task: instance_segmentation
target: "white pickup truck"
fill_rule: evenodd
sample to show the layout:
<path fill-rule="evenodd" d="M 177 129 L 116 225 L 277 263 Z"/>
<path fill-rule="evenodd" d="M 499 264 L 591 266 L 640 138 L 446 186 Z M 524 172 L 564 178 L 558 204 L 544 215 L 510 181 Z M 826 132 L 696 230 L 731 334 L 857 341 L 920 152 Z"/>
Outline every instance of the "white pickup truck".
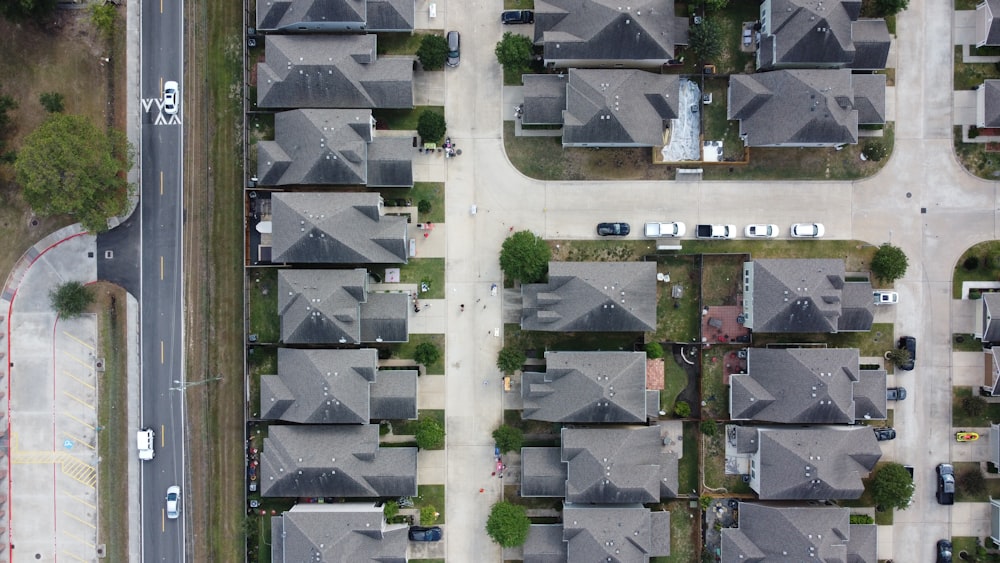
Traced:
<path fill-rule="evenodd" d="M 735 225 L 722 225 L 700 224 L 696 226 L 696 238 L 703 239 L 730 239 L 735 237 L 736 230 Z"/>
<path fill-rule="evenodd" d="M 143 461 L 152 460 L 155 455 L 154 447 L 155 437 L 155 432 L 150 428 L 145 428 L 137 431 L 137 442 L 139 459 Z"/>
<path fill-rule="evenodd" d="M 648 238 L 675 237 L 680 237 L 684 235 L 686 231 L 685 224 L 680 222 L 669 222 L 665 223 L 655 222 L 647 222 L 645 225 L 645 236 Z"/>

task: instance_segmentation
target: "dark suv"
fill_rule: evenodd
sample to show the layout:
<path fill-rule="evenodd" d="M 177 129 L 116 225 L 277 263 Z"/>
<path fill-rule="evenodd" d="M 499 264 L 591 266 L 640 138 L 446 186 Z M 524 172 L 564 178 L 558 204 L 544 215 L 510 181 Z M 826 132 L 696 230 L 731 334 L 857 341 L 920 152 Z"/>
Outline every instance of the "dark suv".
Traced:
<path fill-rule="evenodd" d="M 904 336 L 899 339 L 898 348 L 907 350 L 910 356 L 910 360 L 906 363 L 900 366 L 900 369 L 907 371 L 913 370 L 916 359 L 916 341 L 915 337 L 909 336 Z"/>
<path fill-rule="evenodd" d="M 954 498 L 956 490 L 956 484 L 953 466 L 951 464 L 943 463 L 938 465 L 936 469 L 937 475 L 937 493 L 936 495 L 938 503 L 944 505 L 950 505 L 954 504 Z"/>
<path fill-rule="evenodd" d="M 501 18 L 502 24 L 531 24 L 534 20 L 534 13 L 530 10 L 508 10 L 502 12 Z"/>

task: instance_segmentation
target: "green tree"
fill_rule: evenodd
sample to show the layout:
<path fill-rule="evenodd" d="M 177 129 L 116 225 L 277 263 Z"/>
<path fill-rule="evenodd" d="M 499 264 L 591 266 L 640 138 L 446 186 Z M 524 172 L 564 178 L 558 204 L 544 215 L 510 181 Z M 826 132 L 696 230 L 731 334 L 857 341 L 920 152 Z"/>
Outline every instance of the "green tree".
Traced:
<path fill-rule="evenodd" d="M 414 360 L 418 363 L 424 365 L 425 367 L 435 363 L 440 359 L 441 353 L 437 346 L 430 342 L 422 342 L 416 346 L 414 353 Z"/>
<path fill-rule="evenodd" d="M 501 501 L 492 506 L 486 525 L 486 531 L 493 541 L 505 548 L 519 546 L 525 543 L 529 531 L 530 523 L 524 507 L 505 501 Z"/>
<path fill-rule="evenodd" d="M 909 351 L 905 349 L 893 348 L 886 352 L 885 356 L 894 366 L 899 367 L 903 366 L 909 363 L 911 359 Z"/>
<path fill-rule="evenodd" d="M 714 11 L 720 11 L 728 6 L 729 0 L 705 0 L 705 6 L 707 10 Z"/>
<path fill-rule="evenodd" d="M 438 521 L 439 514 L 436 508 L 431 505 L 425 505 L 420 508 L 420 525 L 427 526 L 433 525 Z"/>
<path fill-rule="evenodd" d="M 710 61 L 720 56 L 723 50 L 723 35 L 721 27 L 716 24 L 712 19 L 704 18 L 701 23 L 690 27 L 688 45 L 691 50 L 698 56 L 700 61 Z"/>
<path fill-rule="evenodd" d="M 548 269 L 548 263 L 551 257 L 551 250 L 544 240 L 530 231 L 524 230 L 515 233 L 507 238 L 503 243 L 500 255 L 500 266 L 505 275 L 513 279 L 519 280 L 524 283 L 532 283 L 540 281 L 545 277 Z"/>
<path fill-rule="evenodd" d="M 431 111 L 427 110 L 422 112 L 418 119 L 417 130 L 418 134 L 425 142 L 436 143 L 444 137 L 446 130 L 446 123 L 443 115 L 435 111 Z"/>
<path fill-rule="evenodd" d="M 107 230 L 107 218 L 123 214 L 127 208 L 131 187 L 125 179 L 125 172 L 132 166 L 133 152 L 123 134 L 113 130 L 106 133 L 98 128 L 86 117 L 53 113 L 46 121 L 26 137 L 14 165 L 18 183 L 22 186 L 25 198 L 36 212 L 42 215 L 69 214 L 81 222 L 86 229 L 96 232 Z"/>
<path fill-rule="evenodd" d="M 507 73 L 519 73 L 528 70 L 533 54 L 533 47 L 532 40 L 526 36 L 509 32 L 505 32 L 501 39 L 497 44 L 495 48 L 495 53 L 498 61 Z"/>
<path fill-rule="evenodd" d="M 526 359 L 524 352 L 519 348 L 512 346 L 508 346 L 503 348 L 499 351 L 496 365 L 498 369 L 505 373 L 512 373 L 522 368 Z"/>
<path fill-rule="evenodd" d="M 888 509 L 897 509 L 902 510 L 907 508 L 914 492 L 914 487 L 911 476 L 901 464 L 890 462 L 878 469 L 872 481 L 871 486 L 872 497 L 876 505 Z"/>
<path fill-rule="evenodd" d="M 76 281 L 69 281 L 58 286 L 53 290 L 49 294 L 51 304 L 53 309 L 58 313 L 60 317 L 68 319 L 79 317 L 94 301 L 95 297 L 91 289 Z"/>
<path fill-rule="evenodd" d="M 876 251 L 871 262 L 871 270 L 874 276 L 884 282 L 892 282 L 900 278 L 906 273 L 908 266 L 908 260 L 906 255 L 903 250 L 888 243 L 883 243 Z"/>
<path fill-rule="evenodd" d="M 709 419 L 701 422 L 700 425 L 700 429 L 703 434 L 710 437 L 714 436 L 717 432 L 718 427 L 717 422 L 713 419 Z"/>
<path fill-rule="evenodd" d="M 115 5 L 110 3 L 96 3 L 91 6 L 91 20 L 94 25 L 106 38 L 110 38 L 114 32 L 116 19 L 116 12 Z"/>
<path fill-rule="evenodd" d="M 6 0 L 0 3 L 0 14 L 13 21 L 39 20 L 47 18 L 54 13 L 58 0 Z"/>
<path fill-rule="evenodd" d="M 645 344 L 645 351 L 648 359 L 658 359 L 663 357 L 664 351 L 661 344 L 657 342 L 651 342 Z"/>
<path fill-rule="evenodd" d="M 416 53 L 422 67 L 426 70 L 437 70 L 443 68 L 447 59 L 448 47 L 446 39 L 439 35 L 430 34 L 424 36 Z"/>
<path fill-rule="evenodd" d="M 55 92 L 45 92 L 40 95 L 39 100 L 44 109 L 49 113 L 62 113 L 64 110 L 64 97 L 61 93 Z"/>
<path fill-rule="evenodd" d="M 876 162 L 879 162 L 888 156 L 888 149 L 884 143 L 876 139 L 873 139 L 866 142 L 862 150 L 862 153 L 866 159 Z"/>
<path fill-rule="evenodd" d="M 674 414 L 678 417 L 683 418 L 688 418 L 691 414 L 691 407 L 689 403 L 685 401 L 677 401 L 674 408 Z"/>
<path fill-rule="evenodd" d="M 416 442 L 419 449 L 440 449 L 444 446 L 445 431 L 443 427 L 439 424 L 437 420 L 431 417 L 426 416 L 419 418 L 415 438 Z"/>
<path fill-rule="evenodd" d="M 395 517 L 399 512 L 399 506 L 397 502 L 393 500 L 390 500 L 385 503 L 383 508 L 384 518 L 388 521 Z"/>
<path fill-rule="evenodd" d="M 874 4 L 878 15 L 885 16 L 895 15 L 904 10 L 908 7 L 908 0 L 875 0 Z"/>
<path fill-rule="evenodd" d="M 430 212 L 432 208 L 432 202 L 427 199 L 420 199 L 417 206 L 419 214 L 426 214 Z"/>
<path fill-rule="evenodd" d="M 502 425 L 493 431 L 492 435 L 494 440 L 499 448 L 502 454 L 512 451 L 518 452 L 521 448 L 523 444 L 523 432 L 521 429 L 507 425 Z"/>

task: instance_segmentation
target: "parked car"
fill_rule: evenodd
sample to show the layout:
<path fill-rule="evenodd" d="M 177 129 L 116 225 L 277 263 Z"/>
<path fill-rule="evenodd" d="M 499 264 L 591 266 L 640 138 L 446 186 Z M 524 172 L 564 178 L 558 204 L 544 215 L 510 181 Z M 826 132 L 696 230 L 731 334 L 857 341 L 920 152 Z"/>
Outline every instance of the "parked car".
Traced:
<path fill-rule="evenodd" d="M 874 305 L 893 305 L 898 303 L 899 297 L 898 293 L 894 291 L 880 290 L 873 291 Z"/>
<path fill-rule="evenodd" d="M 736 230 L 734 225 L 699 224 L 695 228 L 696 238 L 703 239 L 731 239 L 735 237 Z"/>
<path fill-rule="evenodd" d="M 916 342 L 915 337 L 909 336 L 904 336 L 899 339 L 897 348 L 907 350 L 910 356 L 910 360 L 903 365 L 899 366 L 901 370 L 910 371 L 914 369 L 916 358 Z"/>
<path fill-rule="evenodd" d="M 796 223 L 791 226 L 791 236 L 797 238 L 819 238 L 823 236 L 825 232 L 824 224 L 814 223 Z"/>
<path fill-rule="evenodd" d="M 137 431 L 137 436 L 138 456 L 140 460 L 145 461 L 152 460 L 155 455 L 154 445 L 155 441 L 155 433 L 152 428 L 147 427 Z"/>
<path fill-rule="evenodd" d="M 749 238 L 776 238 L 779 234 L 779 229 L 777 225 L 771 224 L 750 224 L 745 229 L 745 236 Z"/>
<path fill-rule="evenodd" d="M 166 81 L 164 85 L 163 102 L 162 108 L 164 113 L 172 115 L 178 113 L 179 84 L 175 81 Z"/>
<path fill-rule="evenodd" d="M 447 56 L 447 65 L 451 67 L 457 67 L 460 62 L 460 34 L 456 31 L 448 31 L 446 38 L 448 51 Z"/>
<path fill-rule="evenodd" d="M 597 234 L 601 236 L 627 236 L 630 232 L 630 226 L 628 223 L 620 222 L 612 222 L 608 223 L 599 223 L 597 226 Z"/>
<path fill-rule="evenodd" d="M 885 441 L 895 439 L 896 433 L 893 428 L 883 428 L 875 427 L 874 431 L 877 441 Z"/>
<path fill-rule="evenodd" d="M 533 11 L 529 10 L 507 10 L 502 12 L 501 17 L 501 22 L 504 24 L 529 24 L 533 23 L 534 19 Z"/>
<path fill-rule="evenodd" d="M 680 222 L 667 222 L 663 223 L 655 222 L 646 222 L 644 231 L 646 237 L 650 238 L 673 237 L 682 237 L 686 232 L 686 227 L 684 223 Z"/>
<path fill-rule="evenodd" d="M 440 541 L 443 535 L 441 527 L 435 526 L 429 527 L 419 526 L 410 526 L 408 534 L 410 541 L 425 542 L 431 542 Z"/>
<path fill-rule="evenodd" d="M 942 539 L 937 541 L 937 563 L 952 563 L 952 551 L 953 547 L 951 541 L 944 539 Z"/>
<path fill-rule="evenodd" d="M 894 401 L 898 401 L 905 400 L 907 395 L 905 388 L 901 387 L 891 387 L 887 389 L 887 400 Z"/>
<path fill-rule="evenodd" d="M 180 487 L 175 485 L 176 486 L 171 486 L 167 489 L 166 502 L 166 515 L 168 519 L 177 519 L 179 515 L 180 493 Z"/>
<path fill-rule="evenodd" d="M 943 463 L 936 466 L 937 480 L 937 491 L 936 495 L 938 503 L 944 505 L 950 505 L 954 504 L 954 497 L 956 489 L 956 484 L 953 466 L 951 464 Z"/>

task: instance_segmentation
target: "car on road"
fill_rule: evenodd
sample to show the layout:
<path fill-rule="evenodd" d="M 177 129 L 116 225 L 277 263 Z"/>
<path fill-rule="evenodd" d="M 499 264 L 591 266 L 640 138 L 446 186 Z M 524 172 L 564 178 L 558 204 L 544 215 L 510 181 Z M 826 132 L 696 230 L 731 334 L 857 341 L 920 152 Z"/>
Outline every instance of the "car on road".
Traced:
<path fill-rule="evenodd" d="M 819 238 L 823 236 L 825 232 L 824 225 L 819 223 L 796 223 L 791 226 L 790 235 L 795 238 Z"/>
<path fill-rule="evenodd" d="M 900 366 L 900 369 L 906 371 L 910 371 L 914 369 L 916 357 L 916 341 L 915 337 L 909 336 L 904 336 L 899 338 L 898 347 L 900 349 L 906 349 L 910 357 L 909 361 Z"/>
<path fill-rule="evenodd" d="M 898 293 L 894 291 L 881 290 L 873 291 L 874 304 L 877 306 L 880 305 L 893 305 L 898 303 L 899 299 Z"/>
<path fill-rule="evenodd" d="M 446 64 L 451 67 L 457 67 L 460 62 L 460 35 L 458 31 L 448 31 L 446 38 L 447 46 L 448 50 Z"/>
<path fill-rule="evenodd" d="M 656 222 L 646 222 L 644 230 L 645 236 L 649 238 L 674 237 L 682 237 L 686 232 L 686 227 L 684 223 L 680 222 L 666 222 L 662 223 Z"/>
<path fill-rule="evenodd" d="M 441 527 L 435 526 L 430 527 L 418 526 L 411 526 L 409 529 L 408 535 L 410 541 L 421 542 L 433 542 L 440 541 L 443 535 Z"/>
<path fill-rule="evenodd" d="M 954 497 L 956 490 L 956 484 L 953 465 L 947 463 L 943 463 L 936 466 L 937 480 L 937 490 L 936 497 L 939 504 L 946 505 L 950 505 L 954 504 Z"/>
<path fill-rule="evenodd" d="M 147 427 L 142 429 L 137 432 L 137 436 L 138 456 L 140 460 L 145 461 L 152 460 L 155 455 L 154 445 L 155 443 L 155 433 L 152 429 Z"/>
<path fill-rule="evenodd" d="M 896 438 L 896 431 L 892 428 L 883 428 L 875 427 L 874 431 L 877 441 L 883 441 L 892 440 Z"/>
<path fill-rule="evenodd" d="M 504 24 L 529 24 L 533 23 L 534 19 L 533 11 L 529 10 L 504 10 L 501 15 L 501 22 Z"/>
<path fill-rule="evenodd" d="M 745 236 L 748 238 L 776 238 L 779 234 L 779 229 L 777 225 L 771 224 L 750 224 L 745 229 Z"/>
<path fill-rule="evenodd" d="M 179 84 L 175 81 L 166 81 L 164 85 L 163 100 L 162 108 L 165 113 L 171 115 L 178 113 L 179 93 Z"/>
<path fill-rule="evenodd" d="M 887 389 L 887 400 L 894 401 L 898 401 L 905 400 L 907 395 L 905 388 L 901 387 L 891 387 Z"/>
<path fill-rule="evenodd" d="M 170 487 L 167 489 L 166 502 L 166 515 L 168 519 L 177 519 L 179 515 L 180 501 L 180 487 L 175 485 Z"/>
<path fill-rule="evenodd" d="M 597 224 L 597 234 L 601 236 L 627 236 L 630 232 L 630 227 L 628 223 L 620 222 L 606 222 Z"/>
<path fill-rule="evenodd" d="M 952 552 L 953 546 L 950 540 L 942 539 L 937 541 L 937 556 L 936 563 L 952 563 Z"/>

